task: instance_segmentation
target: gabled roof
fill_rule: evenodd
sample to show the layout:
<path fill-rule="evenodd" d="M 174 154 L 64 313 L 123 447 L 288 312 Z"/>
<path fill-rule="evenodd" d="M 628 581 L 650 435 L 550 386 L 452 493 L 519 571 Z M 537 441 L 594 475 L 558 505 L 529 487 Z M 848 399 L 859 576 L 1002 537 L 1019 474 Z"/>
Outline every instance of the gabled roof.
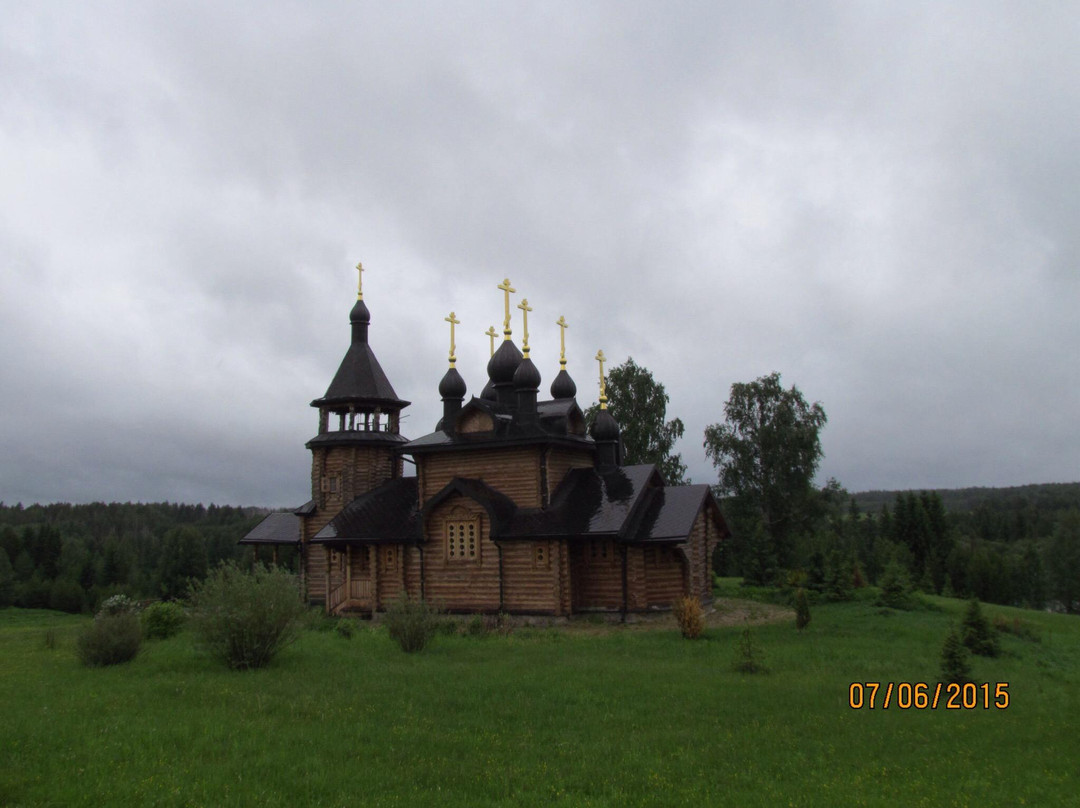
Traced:
<path fill-rule="evenodd" d="M 422 509 L 422 519 L 426 517 L 437 506 L 455 494 L 474 500 L 482 506 L 488 514 L 492 524 L 492 534 L 496 539 L 500 536 L 514 517 L 517 507 L 508 497 L 479 480 L 455 477 L 442 489 L 427 500 Z"/>
<path fill-rule="evenodd" d="M 350 346 L 324 396 L 312 402 L 312 406 L 328 406 L 353 403 L 397 409 L 407 406 L 409 402 L 399 399 L 397 395 L 367 342 L 354 341 Z"/>
<path fill-rule="evenodd" d="M 313 539 L 311 543 L 323 543 L 354 539 L 397 543 L 418 541 L 421 536 L 417 504 L 417 477 L 394 478 L 348 503 Z"/>
<path fill-rule="evenodd" d="M 682 485 L 684 486 L 662 487 L 649 490 L 644 508 L 635 529 L 635 542 L 644 542 L 680 540 L 688 536 L 701 509 L 710 501 L 718 516 L 720 511 L 716 510 L 709 485 Z M 726 528 L 720 516 L 721 524 Z"/>
<path fill-rule="evenodd" d="M 270 514 L 243 537 L 239 543 L 244 544 L 296 544 L 300 542 L 300 520 L 295 512 L 276 512 Z"/>

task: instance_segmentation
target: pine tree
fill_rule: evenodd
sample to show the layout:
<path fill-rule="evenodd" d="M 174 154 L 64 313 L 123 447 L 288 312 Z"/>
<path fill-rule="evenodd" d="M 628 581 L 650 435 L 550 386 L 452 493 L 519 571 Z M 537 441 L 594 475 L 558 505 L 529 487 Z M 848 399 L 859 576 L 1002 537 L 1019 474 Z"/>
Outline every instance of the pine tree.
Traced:
<path fill-rule="evenodd" d="M 996 633 L 986 618 L 982 613 L 978 599 L 972 597 L 965 612 L 961 626 L 962 642 L 972 653 L 982 656 L 997 656 L 999 649 L 998 639 Z"/>
<path fill-rule="evenodd" d="M 941 678 L 943 682 L 961 684 L 971 681 L 971 675 L 967 652 L 956 630 L 952 628 L 947 636 L 943 645 L 941 656 Z"/>

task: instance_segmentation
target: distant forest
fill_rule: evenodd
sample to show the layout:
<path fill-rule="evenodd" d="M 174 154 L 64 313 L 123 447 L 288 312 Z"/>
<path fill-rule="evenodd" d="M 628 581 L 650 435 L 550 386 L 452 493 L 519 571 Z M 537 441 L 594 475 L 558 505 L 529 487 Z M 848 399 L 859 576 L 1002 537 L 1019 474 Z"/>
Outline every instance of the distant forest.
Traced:
<path fill-rule="evenodd" d="M 0 503 L 0 606 L 13 605 L 76 612 L 93 610 L 103 599 L 118 592 L 141 598 L 171 598 L 185 595 L 189 580 L 203 578 L 208 570 L 225 560 L 251 558 L 252 551 L 236 542 L 269 512 L 265 509 L 161 503 L 142 504 L 122 503 L 65 504 L 10 506 Z M 291 553 L 282 563 L 293 563 Z"/>
<path fill-rule="evenodd" d="M 855 569 L 855 576 L 874 584 L 890 561 L 899 562 L 917 588 L 930 592 L 977 597 L 985 601 L 1038 608 L 1080 609 L 1080 483 L 1031 485 L 1011 488 L 973 488 L 918 492 L 874 491 L 849 494 L 832 481 L 820 491 L 816 523 L 806 530 L 799 562 L 811 581 L 836 575 L 840 568 Z M 141 598 L 182 598 L 191 580 L 201 580 L 209 569 L 226 560 L 251 560 L 253 550 L 236 542 L 269 512 L 264 509 L 160 503 L 0 505 L 0 606 L 14 605 L 76 612 L 89 611 L 111 594 L 122 593 Z M 766 548 L 757 547 L 752 536 L 734 536 L 728 556 L 718 555 L 717 568 L 720 572 L 764 579 L 770 564 Z M 295 554 L 290 550 L 279 557 L 281 564 L 295 568 Z"/>

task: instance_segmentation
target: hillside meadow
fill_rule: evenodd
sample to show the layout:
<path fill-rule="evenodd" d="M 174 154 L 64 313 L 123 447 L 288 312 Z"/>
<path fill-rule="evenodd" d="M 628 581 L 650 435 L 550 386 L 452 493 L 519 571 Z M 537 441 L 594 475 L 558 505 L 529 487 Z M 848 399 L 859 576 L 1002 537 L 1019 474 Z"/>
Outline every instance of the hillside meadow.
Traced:
<path fill-rule="evenodd" d="M 560 628 L 519 628 L 507 635 L 441 636 L 422 654 L 404 655 L 380 626 L 362 623 L 351 640 L 325 630 L 308 630 L 267 669 L 239 674 L 222 668 L 196 653 L 190 633 L 147 644 L 135 662 L 110 668 L 86 669 L 75 660 L 74 637 L 88 618 L 44 611 L 0 610 L 0 806 L 291 806 L 534 805 L 589 806 L 760 805 L 974 806 L 1071 804 L 1076 796 L 1080 619 L 987 605 L 985 613 L 1019 619 L 1039 640 L 1003 634 L 1000 658 L 972 660 L 976 680 L 1009 683 L 1007 709 L 852 709 L 848 703 L 850 682 L 937 682 L 942 640 L 965 606 L 959 601 L 928 597 L 930 608 L 909 612 L 881 611 L 869 601 L 813 606 L 813 622 L 800 635 L 788 611 L 724 597 L 703 640 L 687 641 L 665 622 L 618 628 L 582 621 Z M 734 672 L 738 641 L 748 618 L 770 671 L 753 675 Z"/>

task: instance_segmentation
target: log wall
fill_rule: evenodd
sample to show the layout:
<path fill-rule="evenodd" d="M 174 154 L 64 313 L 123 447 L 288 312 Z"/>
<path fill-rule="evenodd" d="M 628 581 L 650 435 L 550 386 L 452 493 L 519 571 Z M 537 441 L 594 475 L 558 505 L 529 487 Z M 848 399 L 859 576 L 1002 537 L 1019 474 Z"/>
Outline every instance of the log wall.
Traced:
<path fill-rule="evenodd" d="M 478 503 L 460 496 L 452 496 L 430 512 L 425 525 L 424 559 L 425 567 L 425 593 L 427 599 L 436 601 L 449 610 L 476 611 L 496 611 L 500 608 L 499 589 L 499 549 L 490 539 L 490 524 L 487 514 Z M 447 558 L 445 529 L 447 520 L 470 519 L 479 519 L 478 557 L 474 560 L 455 560 Z"/>
<path fill-rule="evenodd" d="M 574 610 L 594 608 L 622 609 L 622 562 L 620 548 L 611 540 L 573 542 L 570 548 L 570 572 L 572 583 L 573 605 Z"/>
<path fill-rule="evenodd" d="M 507 542 L 502 545 L 503 557 L 504 607 L 507 611 L 555 613 L 559 611 L 558 587 L 559 581 L 559 560 L 556 549 L 559 543 L 552 541 L 533 542 Z M 543 554 L 538 558 L 538 550 Z"/>
<path fill-rule="evenodd" d="M 645 589 L 645 599 L 648 607 L 669 607 L 679 598 L 686 594 L 687 562 L 681 547 L 665 546 L 642 548 Z"/>
<path fill-rule="evenodd" d="M 420 497 L 422 503 L 441 490 L 455 477 L 481 480 L 489 486 L 510 498 L 520 507 L 538 507 L 542 506 L 541 495 L 540 449 L 536 447 L 523 447 L 519 449 L 508 448 L 437 454 L 418 458 Z"/>

